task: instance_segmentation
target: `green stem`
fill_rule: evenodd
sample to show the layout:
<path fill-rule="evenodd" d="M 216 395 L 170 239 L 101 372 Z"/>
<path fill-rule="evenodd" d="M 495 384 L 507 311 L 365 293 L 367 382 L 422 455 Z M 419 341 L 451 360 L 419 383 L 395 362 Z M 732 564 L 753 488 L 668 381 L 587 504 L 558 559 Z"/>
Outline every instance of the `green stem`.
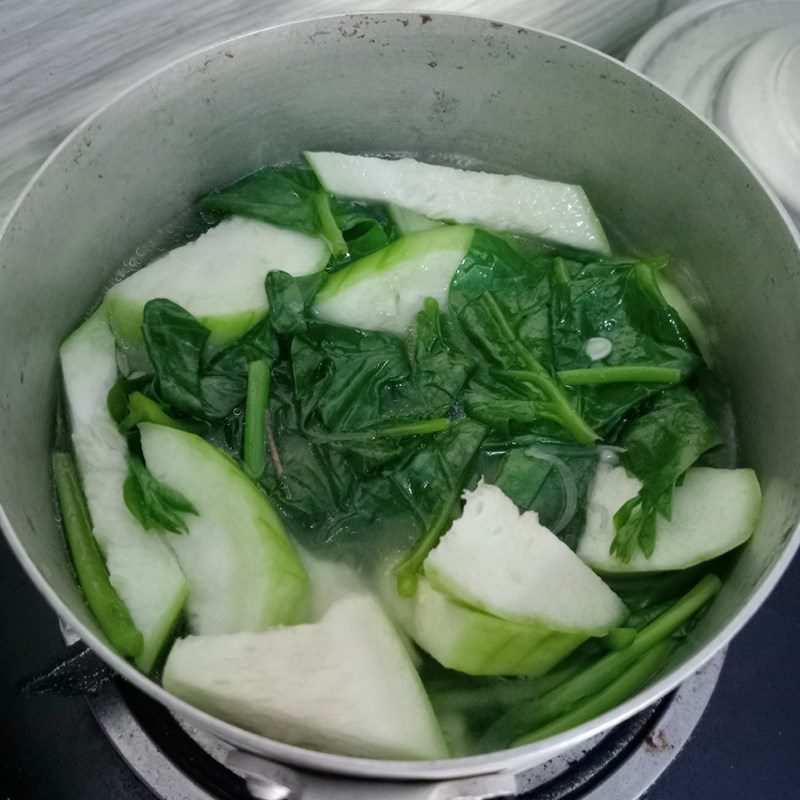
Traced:
<path fill-rule="evenodd" d="M 404 597 L 411 597 L 416 593 L 418 581 L 418 573 L 429 552 L 434 548 L 451 523 L 456 512 L 457 499 L 449 503 L 446 503 L 439 515 L 419 539 L 407 557 L 402 560 L 395 568 L 398 594 Z"/>
<path fill-rule="evenodd" d="M 386 426 L 376 429 L 375 432 L 378 438 L 383 437 L 400 437 L 404 436 L 429 434 L 443 431 L 448 428 L 450 424 L 450 420 L 446 418 L 432 418 L 434 419 L 423 420 Z"/>
<path fill-rule="evenodd" d="M 570 276 L 564 259 L 560 257 L 556 257 L 554 260 L 554 268 L 556 279 L 560 284 L 568 284 L 570 281 Z"/>
<path fill-rule="evenodd" d="M 136 391 L 130 394 L 127 399 L 128 407 L 128 413 L 119 424 L 120 430 L 126 434 L 141 422 L 148 422 L 190 432 L 198 432 L 198 426 L 176 420 L 165 412 L 159 404 L 140 392 Z"/>
<path fill-rule="evenodd" d="M 260 477 L 265 469 L 267 444 L 266 429 L 266 414 L 269 400 L 270 366 L 266 360 L 252 361 L 248 366 L 247 390 L 245 412 L 244 443 L 243 461 L 245 470 L 251 478 L 256 479 Z"/>
<path fill-rule="evenodd" d="M 326 433 L 319 433 L 315 431 L 308 431 L 309 435 L 317 440 L 337 442 L 360 441 L 372 441 L 382 438 L 402 437 L 416 435 L 422 435 L 440 432 L 448 428 L 450 424 L 450 420 L 446 418 L 433 418 L 433 419 L 413 421 L 389 425 L 365 431 Z"/>
<path fill-rule="evenodd" d="M 569 712 L 582 700 L 599 692 L 642 655 L 654 646 L 668 637 L 709 602 L 716 595 L 721 585 L 720 579 L 713 575 L 708 575 L 655 619 L 639 631 L 632 643 L 625 649 L 609 653 L 596 661 L 592 665 L 535 701 L 519 705 L 502 716 L 489 728 L 484 736 L 484 743 L 491 743 L 495 749 L 503 746 L 524 731 L 538 730 L 541 726 Z"/>
<path fill-rule="evenodd" d="M 629 627 L 615 627 L 602 639 L 603 646 L 609 650 L 614 651 L 624 650 L 632 644 L 636 637 L 637 633 L 636 629 Z"/>
<path fill-rule="evenodd" d="M 347 245 L 342 233 L 337 224 L 330 207 L 330 202 L 328 194 L 322 190 L 315 195 L 315 204 L 321 227 L 321 233 L 334 256 L 341 256 L 347 253 Z"/>
<path fill-rule="evenodd" d="M 587 444 L 592 444 L 600 438 L 588 425 L 574 408 L 566 394 L 536 358 L 522 345 L 509 325 L 501 308 L 491 293 L 487 292 L 482 296 L 502 334 L 530 375 L 530 380 L 544 392 L 559 417 L 561 424 L 577 441 Z"/>
<path fill-rule="evenodd" d="M 541 677 L 498 682 L 474 687 L 438 689 L 432 686 L 428 690 L 432 701 L 438 710 L 453 712 L 473 712 L 500 707 L 509 707 L 540 697 L 584 669 L 592 658 L 582 655 L 564 661 Z"/>
<path fill-rule="evenodd" d="M 536 730 L 511 742 L 511 748 L 546 739 L 589 721 L 614 708 L 633 694 L 661 669 L 677 644 L 673 641 L 663 641 L 644 654 L 602 690 L 569 712 Z"/>
<path fill-rule="evenodd" d="M 115 650 L 124 656 L 135 657 L 142 653 L 144 645 L 142 634 L 136 629 L 129 612 L 111 583 L 105 562 L 94 537 L 90 516 L 73 457 L 69 453 L 57 452 L 53 454 L 54 477 L 68 546 L 78 579 L 90 609 L 102 630 Z"/>
<path fill-rule="evenodd" d="M 630 382 L 647 383 L 661 383 L 672 384 L 679 383 L 683 377 L 681 371 L 675 368 L 643 365 L 632 365 L 630 366 L 604 366 L 582 369 L 564 370 L 558 372 L 558 377 L 564 384 L 574 386 Z"/>
<path fill-rule="evenodd" d="M 593 431 L 573 407 L 569 399 L 546 372 L 540 366 L 536 371 L 528 370 L 491 369 L 492 374 L 502 378 L 528 382 L 536 386 L 545 393 L 555 412 L 557 421 L 579 442 L 590 446 L 602 438 Z"/>
<path fill-rule="evenodd" d="M 693 588 L 658 617 L 642 629 L 628 648 L 606 655 L 585 671 L 547 695 L 543 700 L 567 708 L 580 699 L 594 693 L 604 686 L 624 668 L 656 644 L 670 635 L 705 605 L 719 590 L 721 582 L 715 575 L 707 575 Z"/>

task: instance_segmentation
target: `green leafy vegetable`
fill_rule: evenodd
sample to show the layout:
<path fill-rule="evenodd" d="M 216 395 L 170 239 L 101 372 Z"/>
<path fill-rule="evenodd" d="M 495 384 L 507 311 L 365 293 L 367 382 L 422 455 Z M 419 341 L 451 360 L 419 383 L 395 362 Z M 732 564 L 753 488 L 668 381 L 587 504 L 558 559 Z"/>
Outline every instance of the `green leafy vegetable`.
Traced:
<path fill-rule="evenodd" d="M 328 194 L 324 191 L 313 173 L 308 169 L 293 167 L 263 169 L 243 179 L 227 189 L 211 193 L 199 201 L 200 211 L 214 216 L 233 214 L 250 217 L 313 235 L 321 236 L 326 242 L 334 255 L 343 255 L 347 250 L 347 245 L 334 218 Z"/>
<path fill-rule="evenodd" d="M 670 515 L 672 493 L 677 482 L 702 454 L 722 442 L 715 425 L 693 393 L 684 387 L 678 387 L 667 391 L 657 398 L 649 412 L 633 420 L 622 433 L 619 444 L 625 449 L 620 460 L 624 466 L 644 483 L 638 495 L 623 505 L 615 515 L 616 534 L 611 546 L 611 553 L 623 561 L 629 561 L 637 546 L 649 558 L 655 547 L 658 513 L 668 519 Z"/>
<path fill-rule="evenodd" d="M 301 333 L 306 330 L 306 312 L 314 296 L 326 278 L 326 273 L 322 271 L 311 275 L 298 278 L 279 270 L 272 270 L 266 277 L 265 286 L 269 307 L 269 318 L 272 329 L 279 334 L 290 334 Z"/>
<path fill-rule="evenodd" d="M 309 321 L 305 333 L 294 337 L 291 350 L 294 384 L 304 429 L 321 429 L 327 432 L 377 431 L 402 422 L 419 421 L 448 416 L 473 365 L 473 359 L 453 351 L 444 337 L 439 309 L 435 301 L 429 300 L 416 319 L 414 333 L 409 347 L 404 339 L 391 333 L 361 330 L 314 320 Z"/>
<path fill-rule="evenodd" d="M 493 481 L 522 510 L 533 510 L 537 512 L 541 523 L 561 537 L 571 548 L 575 550 L 585 522 L 585 506 L 589 485 L 597 463 L 597 450 L 592 447 L 584 447 L 545 440 L 532 446 L 511 449 L 503 456 L 498 472 Z"/>
<path fill-rule="evenodd" d="M 408 559 L 406 574 L 412 576 L 434 542 L 436 530 L 441 534 L 457 512 L 458 499 L 471 474 L 471 467 L 485 435 L 485 428 L 475 423 L 466 420 L 451 423 L 443 430 L 399 449 L 399 454 L 385 469 L 366 476 L 353 467 L 353 451 L 330 442 L 315 442 L 292 432 L 283 432 L 277 443 L 283 469 L 281 477 L 268 467 L 262 480 L 269 495 L 285 516 L 290 527 L 298 538 L 309 547 L 325 547 L 327 553 L 373 562 L 401 549 L 417 544 Z"/>
<path fill-rule="evenodd" d="M 247 177 L 228 188 L 211 193 L 199 201 L 201 211 L 215 218 L 224 215 L 234 214 L 253 218 L 321 237 L 325 240 L 335 259 L 335 266 L 340 266 L 384 247 L 398 236 L 396 227 L 385 207 L 381 204 L 331 197 L 323 188 L 312 171 L 304 167 L 266 168 Z"/>
<path fill-rule="evenodd" d="M 150 422 L 196 433 L 200 432 L 197 424 L 190 420 L 179 420 L 167 414 L 159 404 L 141 392 L 133 391 L 127 398 L 127 413 L 119 422 L 119 429 L 125 434 L 129 434 L 140 422 Z"/>
<path fill-rule="evenodd" d="M 157 529 L 179 534 L 189 533 L 185 518 L 186 514 L 199 514 L 192 503 L 180 492 L 156 480 L 147 469 L 143 461 L 134 455 L 129 460 L 129 473 L 123 485 L 123 495 L 126 506 L 145 530 Z"/>
<path fill-rule="evenodd" d="M 659 294 L 656 273 L 663 265 L 663 260 L 606 262 L 582 264 L 556 257 L 550 279 L 552 290 L 551 320 L 554 361 L 560 380 L 567 385 L 570 395 L 589 423 L 604 434 L 616 426 L 626 413 L 669 384 L 684 382 L 701 363 L 686 327 Z M 610 347 L 609 355 L 593 362 L 586 343 L 595 338 L 605 340 Z"/>
<path fill-rule="evenodd" d="M 333 197 L 331 201 L 333 215 L 337 225 L 342 232 L 346 243 L 346 253 L 338 257 L 334 266 L 337 268 L 384 248 L 398 237 L 399 233 L 393 220 L 387 209 L 383 204 Z"/>
<path fill-rule="evenodd" d="M 413 594 L 419 569 L 428 554 L 448 528 L 459 511 L 461 494 L 469 477 L 469 469 L 486 434 L 484 427 L 468 421 L 463 421 L 454 425 L 428 442 L 402 467 L 384 479 L 365 486 L 361 496 L 375 509 L 388 508 L 393 510 L 395 521 L 412 530 L 416 530 L 418 538 L 412 549 L 396 569 L 398 590 L 401 595 Z"/>
<path fill-rule="evenodd" d="M 135 657 L 141 654 L 144 644 L 142 634 L 136 629 L 129 612 L 111 583 L 106 565 L 93 534 L 90 516 L 73 457 L 70 453 L 56 452 L 53 456 L 54 477 L 70 554 L 82 589 L 93 615 L 114 649 L 125 657 Z"/>
<path fill-rule="evenodd" d="M 216 421 L 223 419 L 245 398 L 247 387 L 247 369 L 249 362 L 263 359 L 271 364 L 277 355 L 277 345 L 268 317 L 257 323 L 239 339 L 221 350 L 214 352 L 207 343 L 210 332 L 187 311 L 169 300 L 157 299 L 148 302 L 144 308 L 142 332 L 155 375 L 155 391 L 164 402 L 177 411 L 203 420 Z"/>
<path fill-rule="evenodd" d="M 544 432 L 550 433 L 554 423 L 580 443 L 591 444 L 599 438 L 574 407 L 553 371 L 550 325 L 550 293 L 549 275 L 550 259 L 544 258 L 526 262 L 504 240 L 477 229 L 470 248 L 450 286 L 449 305 L 460 335 L 459 345 L 478 356 L 486 365 L 465 395 L 465 405 L 468 412 L 477 419 L 496 428 L 508 431 L 513 420 L 533 424 L 544 423 Z"/>

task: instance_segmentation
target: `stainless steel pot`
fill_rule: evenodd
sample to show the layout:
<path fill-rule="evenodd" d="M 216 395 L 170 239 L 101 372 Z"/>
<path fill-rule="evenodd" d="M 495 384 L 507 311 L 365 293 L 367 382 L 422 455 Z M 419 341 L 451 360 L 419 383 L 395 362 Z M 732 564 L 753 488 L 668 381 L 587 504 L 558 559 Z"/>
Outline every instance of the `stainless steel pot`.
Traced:
<path fill-rule="evenodd" d="M 100 656 L 135 685 L 185 717 L 241 749 L 302 768 L 373 778 L 440 779 L 489 773 L 535 763 L 627 718 L 676 686 L 720 649 L 762 604 L 799 545 L 800 418 L 795 403 L 800 383 L 800 245 L 785 215 L 767 189 L 720 136 L 679 101 L 614 60 L 575 43 L 537 31 L 457 15 L 367 14 L 314 20 L 256 32 L 191 55 L 138 84 L 86 121 L 55 151 L 17 202 L 0 238 L 0 460 L 1 522 L 10 545 L 45 598 Z M 387 762 L 319 753 L 262 738 L 217 720 L 172 697 L 110 650 L 87 610 L 73 576 L 54 511 L 49 464 L 57 383 L 56 354 L 61 339 L 74 328 L 121 262 L 156 229 L 188 207 L 197 196 L 261 166 L 298 156 L 300 148 L 463 155 L 494 167 L 583 184 L 602 218 L 646 252 L 668 252 L 690 265 L 709 298 L 719 331 L 719 363 L 733 386 L 743 464 L 755 466 L 764 488 L 764 517 L 713 606 L 658 681 L 610 713 L 550 740 L 504 752 L 439 762 Z"/>

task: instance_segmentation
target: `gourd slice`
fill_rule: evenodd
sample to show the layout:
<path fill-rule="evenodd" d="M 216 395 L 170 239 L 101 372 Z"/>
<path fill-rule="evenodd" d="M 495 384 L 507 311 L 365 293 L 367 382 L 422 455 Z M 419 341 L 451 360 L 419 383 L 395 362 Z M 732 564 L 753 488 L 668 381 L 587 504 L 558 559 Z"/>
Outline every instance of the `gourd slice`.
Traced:
<path fill-rule="evenodd" d="M 369 330 L 381 330 L 402 334 L 410 326 L 416 313 L 420 311 L 426 298 L 434 298 L 442 308 L 446 307 L 449 284 L 471 244 L 474 229 L 467 226 L 447 226 L 404 236 L 383 249 L 364 257 L 331 275 L 315 297 L 314 311 L 320 317 L 329 321 Z"/>
<path fill-rule="evenodd" d="M 144 645 L 135 662 L 142 671 L 149 672 L 153 667 L 183 608 L 188 593 L 188 585 L 172 552 L 159 532 L 145 531 L 129 511 L 123 499 L 123 485 L 128 473 L 128 449 L 125 437 L 119 432 L 107 406 L 107 394 L 118 379 L 114 337 L 102 313 L 96 312 L 61 345 L 60 355 L 65 394 L 71 425 L 73 446 L 95 538 L 105 559 L 110 581 L 127 608 L 136 627 L 142 634 Z"/>
<path fill-rule="evenodd" d="M 190 629 L 197 634 L 216 634 L 263 630 L 274 625 L 295 622 L 304 611 L 308 588 L 307 573 L 277 514 L 265 496 L 228 455 L 195 434 L 152 423 L 139 425 L 143 453 L 148 469 L 155 478 L 183 494 L 199 513 L 185 516 L 188 534 L 170 534 L 167 540 L 191 586 L 186 610 Z"/>
<path fill-rule="evenodd" d="M 260 221 L 238 217 L 232 217 L 224 220 L 192 242 L 172 250 L 113 286 L 103 302 L 117 339 L 134 346 L 142 344 L 141 328 L 143 308 L 148 300 L 159 298 L 169 299 L 186 309 L 211 331 L 210 341 L 222 345 L 236 339 L 266 314 L 268 305 L 264 287 L 265 276 L 272 270 L 283 270 L 295 276 L 307 275 L 324 267 L 330 254 L 322 239 Z"/>
<path fill-rule="evenodd" d="M 318 623 L 275 628 L 262 633 L 191 637 L 175 643 L 165 667 L 163 683 L 167 690 L 207 712 L 259 734 L 296 745 L 353 756 L 390 759 L 435 759 L 448 757 L 440 728 L 418 675 L 404 647 L 379 605 L 369 595 L 352 595 L 336 603 Z"/>
<path fill-rule="evenodd" d="M 320 181 L 331 194 L 391 203 L 435 220 L 445 220 L 476 225 L 493 231 L 535 236 L 579 248 L 605 253 L 610 252 L 607 238 L 581 186 L 514 175 L 502 175 L 428 164 L 409 158 L 393 160 L 328 152 L 306 152 L 305 156 Z"/>

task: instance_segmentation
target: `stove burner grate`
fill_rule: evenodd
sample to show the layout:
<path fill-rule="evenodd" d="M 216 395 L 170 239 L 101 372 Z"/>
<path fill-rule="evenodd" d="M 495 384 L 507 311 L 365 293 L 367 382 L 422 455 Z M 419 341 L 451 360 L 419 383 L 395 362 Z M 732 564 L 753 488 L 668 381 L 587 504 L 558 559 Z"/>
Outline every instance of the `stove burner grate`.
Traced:
<path fill-rule="evenodd" d="M 636 800 L 649 788 L 680 751 L 697 724 L 713 692 L 725 654 L 720 654 L 672 694 L 611 730 L 574 749 L 517 775 L 518 800 L 597 800 L 612 797 L 616 800 Z M 86 699 L 107 737 L 139 777 L 162 800 L 249 800 L 258 789 L 224 764 L 230 746 L 174 717 L 161 705 L 118 678 Z M 312 776 L 301 800 L 331 800 L 335 797 L 380 799 L 375 783 L 363 784 L 343 778 Z M 386 798 L 403 796 L 387 789 Z"/>

